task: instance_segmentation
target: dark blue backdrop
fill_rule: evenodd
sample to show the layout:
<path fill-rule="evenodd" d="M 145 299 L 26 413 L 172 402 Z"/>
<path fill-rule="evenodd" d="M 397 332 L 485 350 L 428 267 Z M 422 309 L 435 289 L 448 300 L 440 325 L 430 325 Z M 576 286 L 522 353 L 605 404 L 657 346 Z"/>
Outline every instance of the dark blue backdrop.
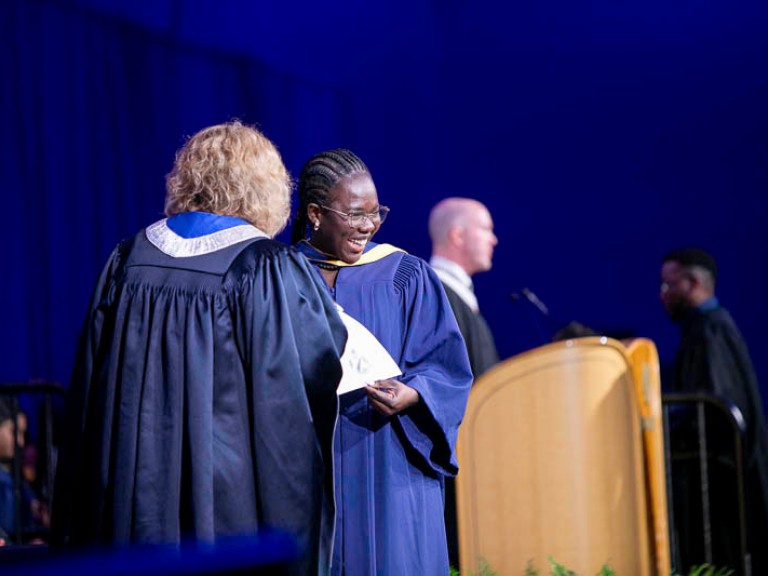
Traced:
<path fill-rule="evenodd" d="M 260 126 L 279 146 L 294 175 L 309 154 L 340 145 L 357 151 L 370 164 L 382 200 L 393 212 L 379 236 L 425 258 L 430 254 L 425 222 L 431 205 L 447 195 L 471 196 L 487 203 L 495 219 L 499 241 L 493 271 L 475 278 L 481 301 L 504 357 L 539 344 L 551 328 L 531 307 L 508 300 L 508 293 L 530 286 L 551 309 L 555 326 L 576 319 L 602 330 L 652 337 L 666 361 L 674 352 L 676 333 L 658 303 L 658 262 L 665 250 L 696 243 L 713 251 L 721 266 L 720 298 L 733 312 L 750 345 L 765 390 L 768 381 L 767 292 L 768 181 L 768 4 L 763 0 L 648 0 L 514 2 L 396 0 L 376 5 L 345 0 L 332 3 L 262 2 L 157 0 L 145 3 L 98 0 L 5 0 L 0 3 L 0 175 L 6 215 L 2 233 L 0 380 L 67 379 L 77 336 L 93 282 L 114 243 L 161 216 L 165 175 L 183 138 L 204 126 L 237 117 Z"/>

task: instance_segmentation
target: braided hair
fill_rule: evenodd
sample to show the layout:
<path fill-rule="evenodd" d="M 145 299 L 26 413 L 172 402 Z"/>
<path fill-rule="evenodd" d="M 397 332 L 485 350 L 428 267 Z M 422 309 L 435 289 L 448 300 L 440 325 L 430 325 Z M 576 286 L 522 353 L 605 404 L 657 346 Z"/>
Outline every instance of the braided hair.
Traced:
<path fill-rule="evenodd" d="M 333 149 L 315 155 L 308 160 L 303 167 L 299 178 L 298 187 L 299 206 L 297 215 L 292 226 L 292 243 L 298 242 L 306 238 L 309 225 L 307 208 L 310 203 L 324 205 L 329 203 L 329 192 L 339 181 L 343 177 L 358 173 L 369 173 L 367 166 L 357 155 L 347 149 Z"/>

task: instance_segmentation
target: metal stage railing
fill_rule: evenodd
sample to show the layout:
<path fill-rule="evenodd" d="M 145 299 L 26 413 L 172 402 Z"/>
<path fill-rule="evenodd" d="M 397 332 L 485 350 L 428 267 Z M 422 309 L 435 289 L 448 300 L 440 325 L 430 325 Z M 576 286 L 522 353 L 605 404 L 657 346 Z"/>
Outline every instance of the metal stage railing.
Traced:
<path fill-rule="evenodd" d="M 685 572 L 693 564 L 728 565 L 736 574 L 751 576 L 751 562 L 747 536 L 747 515 L 748 497 L 743 455 L 746 426 L 742 413 L 736 405 L 719 397 L 703 393 L 675 394 L 662 395 L 665 441 L 665 451 L 672 565 L 675 570 Z"/>
<path fill-rule="evenodd" d="M 10 397 L 10 408 L 13 425 L 14 456 L 12 461 L 11 472 L 13 487 L 14 517 L 12 534 L 14 543 L 22 544 L 25 538 L 22 522 L 22 488 L 23 484 L 22 469 L 23 453 L 18 441 L 18 416 L 20 409 L 19 396 L 32 396 L 38 400 L 42 397 L 42 413 L 39 418 L 33 418 L 42 429 L 40 434 L 38 458 L 43 462 L 41 473 L 43 479 L 40 483 L 40 497 L 48 507 L 52 498 L 55 469 L 54 455 L 53 404 L 52 397 L 65 397 L 66 391 L 59 383 L 46 381 L 30 381 L 28 382 L 0 382 L 0 397 Z"/>

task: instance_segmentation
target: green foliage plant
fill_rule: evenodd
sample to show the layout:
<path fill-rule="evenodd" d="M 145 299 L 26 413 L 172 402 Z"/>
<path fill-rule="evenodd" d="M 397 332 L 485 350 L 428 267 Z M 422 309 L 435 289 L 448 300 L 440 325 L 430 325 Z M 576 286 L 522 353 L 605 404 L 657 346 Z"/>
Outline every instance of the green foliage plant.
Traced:
<path fill-rule="evenodd" d="M 735 573 L 732 569 L 726 568 L 719 568 L 706 564 L 696 566 L 692 567 L 687 576 L 731 576 Z M 673 575 L 677 576 L 681 575 Z"/>
<path fill-rule="evenodd" d="M 715 567 L 708 564 L 703 564 L 692 567 L 686 575 L 675 572 L 671 573 L 670 576 L 733 576 L 734 572 L 732 569 Z M 493 571 L 485 560 L 481 560 L 478 565 L 478 571 L 463 575 L 459 570 L 453 567 L 450 568 L 450 576 L 497 576 L 497 573 Z M 570 570 L 550 557 L 548 557 L 550 571 L 548 576 L 578 576 L 574 571 Z M 609 564 L 604 564 L 595 576 L 619 576 Z M 525 569 L 524 576 L 540 576 L 531 559 L 529 560 Z"/>
<path fill-rule="evenodd" d="M 491 570 L 490 566 L 485 559 L 481 559 L 478 564 L 478 572 L 470 572 L 467 574 L 463 574 L 457 569 L 453 567 L 450 568 L 450 576 L 498 576 L 495 571 Z"/>

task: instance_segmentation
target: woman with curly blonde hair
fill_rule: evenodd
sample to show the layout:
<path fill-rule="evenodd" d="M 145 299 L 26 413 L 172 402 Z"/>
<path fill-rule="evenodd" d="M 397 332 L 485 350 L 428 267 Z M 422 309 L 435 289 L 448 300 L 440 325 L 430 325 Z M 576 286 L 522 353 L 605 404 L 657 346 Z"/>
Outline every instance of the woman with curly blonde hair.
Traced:
<path fill-rule="evenodd" d="M 292 532 L 303 553 L 291 573 L 321 575 L 329 570 L 334 520 L 332 465 L 332 439 L 337 410 L 336 386 L 341 376 L 340 356 L 347 335 L 324 285 L 301 253 L 271 238 L 285 226 L 290 208 L 290 178 L 274 145 L 255 128 L 232 122 L 207 128 L 192 136 L 178 153 L 167 182 L 166 217 L 116 246 L 96 286 L 71 379 L 66 432 L 58 464 L 52 532 L 53 543 L 74 545 L 213 541 L 224 535 L 243 535 L 270 527 Z"/>
<path fill-rule="evenodd" d="M 278 152 L 273 143 L 258 131 L 237 121 L 205 128 L 189 139 L 185 146 L 178 152 L 172 172 L 167 176 L 165 214 L 171 216 L 186 212 L 208 212 L 242 218 L 273 237 L 285 227 L 290 211 L 291 180 Z"/>

